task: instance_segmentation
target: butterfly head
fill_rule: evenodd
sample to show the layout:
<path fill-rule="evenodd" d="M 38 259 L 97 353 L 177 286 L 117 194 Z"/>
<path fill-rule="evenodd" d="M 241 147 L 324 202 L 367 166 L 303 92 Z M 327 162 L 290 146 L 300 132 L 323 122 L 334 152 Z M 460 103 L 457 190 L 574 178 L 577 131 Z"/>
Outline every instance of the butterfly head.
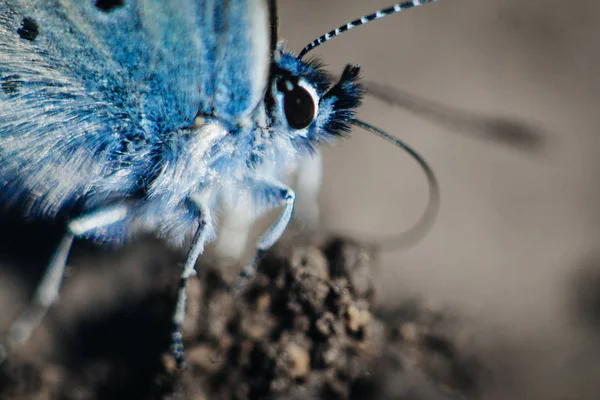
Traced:
<path fill-rule="evenodd" d="M 317 60 L 301 61 L 287 51 L 279 49 L 273 61 L 270 84 L 267 89 L 266 104 L 271 126 L 275 134 L 287 135 L 296 148 L 313 148 L 319 144 L 349 133 L 354 118 L 355 108 L 360 105 L 362 90 L 358 82 L 359 66 L 347 66 L 336 84 L 322 68 L 322 66 Z"/>

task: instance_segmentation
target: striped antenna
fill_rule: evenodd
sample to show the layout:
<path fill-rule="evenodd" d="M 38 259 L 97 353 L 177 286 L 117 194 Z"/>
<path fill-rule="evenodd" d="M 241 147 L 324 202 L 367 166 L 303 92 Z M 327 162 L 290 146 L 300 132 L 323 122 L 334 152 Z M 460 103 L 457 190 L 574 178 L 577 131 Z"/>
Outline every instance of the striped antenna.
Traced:
<path fill-rule="evenodd" d="M 300 60 L 310 51 L 315 48 L 346 31 L 374 20 L 380 19 L 388 15 L 394 14 L 427 3 L 431 3 L 439 0 L 413 0 L 402 3 L 398 3 L 388 8 L 380 10 L 376 12 L 353 21 L 346 24 L 321 36 L 306 46 L 298 55 L 297 59 Z"/>

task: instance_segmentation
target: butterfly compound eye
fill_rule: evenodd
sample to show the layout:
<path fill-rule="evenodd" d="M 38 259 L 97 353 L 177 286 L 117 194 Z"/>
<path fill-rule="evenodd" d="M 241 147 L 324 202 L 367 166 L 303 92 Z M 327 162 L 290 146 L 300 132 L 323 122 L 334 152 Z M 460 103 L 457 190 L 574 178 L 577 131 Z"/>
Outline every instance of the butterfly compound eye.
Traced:
<path fill-rule="evenodd" d="M 297 83 L 293 83 L 289 81 L 284 81 L 282 87 L 284 112 L 289 126 L 293 129 L 303 129 L 307 127 L 311 124 L 315 117 L 318 105 L 317 95 L 313 88 L 301 81 Z"/>

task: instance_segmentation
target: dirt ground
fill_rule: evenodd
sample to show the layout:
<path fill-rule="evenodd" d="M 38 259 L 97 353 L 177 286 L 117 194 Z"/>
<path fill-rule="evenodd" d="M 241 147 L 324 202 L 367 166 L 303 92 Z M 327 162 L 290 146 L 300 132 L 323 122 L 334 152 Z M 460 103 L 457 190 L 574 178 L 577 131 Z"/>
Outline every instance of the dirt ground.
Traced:
<path fill-rule="evenodd" d="M 443 1 L 357 29 L 315 50 L 335 73 L 347 63 L 361 63 L 364 79 L 383 86 L 394 100 L 368 96 L 358 116 L 406 140 L 432 164 L 442 187 L 441 211 L 434 229 L 420 242 L 410 248 L 373 254 L 353 242 L 325 242 L 315 249 L 295 245 L 280 249 L 265 261 L 262 278 L 253 282 L 254 295 L 234 301 L 218 291 L 223 278 L 206 268 L 204 284 L 196 285 L 199 299 L 187 333 L 190 370 L 178 377 L 165 357 L 173 302 L 181 254 L 149 241 L 109 251 L 79 242 L 74 249 L 68 280 L 60 299 L 26 348 L 0 370 L 0 398 L 42 399 L 145 398 L 261 398 L 267 388 L 281 398 L 369 398 L 376 389 L 383 398 L 430 399 L 451 398 L 561 400 L 597 400 L 600 396 L 600 281 L 598 160 L 600 80 L 597 76 L 600 4 L 591 0 L 567 3 L 556 0 Z M 418 218 L 426 201 L 426 183 L 415 162 L 396 150 L 356 129 L 352 139 L 325 151 L 321 219 L 325 230 L 350 236 L 363 243 L 407 229 Z M 0 328 L 6 327 L 22 306 L 58 240 L 60 229 L 41 225 L 24 226 L 13 220 L 1 224 Z M 365 2 L 359 0 L 284 1 L 280 3 L 281 35 L 296 50 L 323 33 L 386 4 L 385 0 Z M 366 293 L 349 285 L 344 300 L 325 301 L 335 287 L 292 272 L 299 261 L 302 271 L 317 268 L 317 275 L 351 280 L 353 268 L 336 271 L 334 265 L 355 265 L 343 251 L 362 255 L 369 267 Z M 491 140 L 496 129 L 532 133 L 537 145 L 517 148 Z M 342 348 L 344 362 L 328 363 L 326 353 Z M 319 317 L 330 312 L 331 332 Z M 312 260 L 302 265 L 298 253 Z M 282 311 L 275 298 L 290 306 Z"/>
<path fill-rule="evenodd" d="M 168 350 L 171 313 L 175 302 L 177 270 L 171 266 L 176 257 L 150 258 L 142 256 L 162 247 L 154 243 L 136 245 L 108 256 L 113 265 L 95 266 L 91 262 L 66 285 L 61 300 L 26 346 L 13 353 L 0 367 L 0 399 L 223 399 L 433 399 L 446 400 L 476 398 L 481 387 L 488 378 L 485 365 L 472 350 L 472 336 L 468 325 L 450 310 L 434 308 L 419 299 L 407 300 L 393 306 L 378 304 L 372 275 L 375 259 L 373 252 L 354 242 L 342 238 L 328 240 L 320 246 L 281 246 L 264 256 L 256 276 L 240 295 L 234 296 L 229 289 L 232 275 L 206 265 L 199 268 L 199 279 L 190 279 L 187 318 L 182 331 L 186 352 L 186 368 L 178 369 Z M 75 259 L 97 259 L 98 253 L 83 247 Z"/>

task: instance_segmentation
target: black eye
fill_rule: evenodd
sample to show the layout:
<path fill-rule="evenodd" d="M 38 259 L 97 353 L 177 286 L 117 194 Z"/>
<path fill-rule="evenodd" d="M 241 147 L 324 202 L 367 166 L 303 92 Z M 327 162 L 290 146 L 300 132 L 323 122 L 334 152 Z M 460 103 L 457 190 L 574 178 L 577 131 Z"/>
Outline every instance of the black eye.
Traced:
<path fill-rule="evenodd" d="M 289 126 L 294 129 L 301 129 L 305 128 L 311 124 L 315 116 L 315 103 L 311 94 L 302 86 L 287 81 L 282 85 L 284 98 L 283 100 L 284 112 Z"/>

